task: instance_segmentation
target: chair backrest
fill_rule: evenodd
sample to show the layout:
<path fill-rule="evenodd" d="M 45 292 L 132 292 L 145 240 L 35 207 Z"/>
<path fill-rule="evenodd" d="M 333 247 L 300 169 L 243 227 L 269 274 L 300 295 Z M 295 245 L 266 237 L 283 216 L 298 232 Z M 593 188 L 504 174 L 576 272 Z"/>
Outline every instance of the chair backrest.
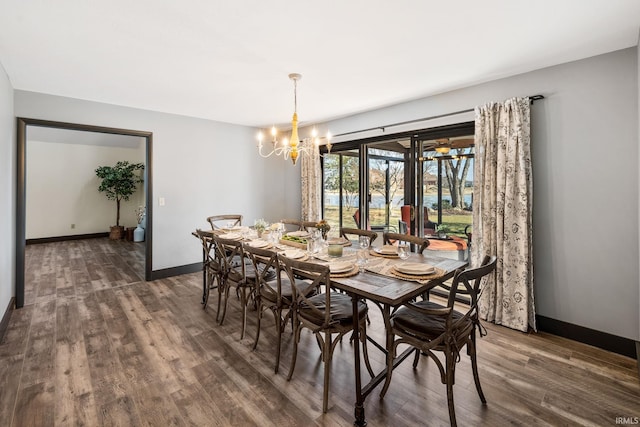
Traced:
<path fill-rule="evenodd" d="M 357 228 L 360 228 L 360 212 L 358 208 L 354 213 L 353 216 L 353 218 Z"/>
<path fill-rule="evenodd" d="M 401 220 L 407 224 L 408 232 L 410 235 L 413 231 L 411 226 L 415 217 L 414 207 L 411 205 L 402 205 L 401 208 Z M 435 234 L 435 229 L 438 224 L 429 220 L 429 211 L 428 207 L 424 206 L 424 218 L 423 222 L 424 226 L 424 234 Z"/>
<path fill-rule="evenodd" d="M 227 228 L 231 223 L 233 227 L 240 226 L 242 222 L 243 216 L 239 214 L 229 214 L 227 215 L 216 215 L 208 217 L 207 221 L 211 224 L 212 230 L 222 229 L 223 228 Z"/>
<path fill-rule="evenodd" d="M 369 238 L 369 245 L 371 246 L 373 242 L 377 237 L 377 233 L 375 231 L 356 229 L 358 228 L 348 228 L 342 227 L 340 230 L 340 235 L 348 240 L 351 240 L 349 236 L 364 236 Z"/>
<path fill-rule="evenodd" d="M 280 275 L 280 269 L 278 261 L 277 252 L 267 249 L 261 248 L 257 248 L 244 244 L 244 251 L 245 253 L 251 261 L 256 275 L 255 285 L 257 290 L 269 281 L 273 279 L 272 271 L 275 270 L 279 278 Z M 276 301 L 279 306 L 281 299 L 281 283 L 278 279 L 277 288 L 275 291 L 271 286 L 263 286 L 262 288 L 262 292 L 270 294 L 272 301 Z"/>
<path fill-rule="evenodd" d="M 448 307 L 453 307 L 457 294 L 461 294 L 468 295 L 470 299 L 469 308 L 462 318 L 456 321 L 457 324 L 467 318 L 477 319 L 478 301 L 482 291 L 481 286 L 483 279 L 495 270 L 497 262 L 497 257 L 486 255 L 479 267 L 463 269 L 457 271 L 453 279 L 451 287 L 449 291 L 448 303 Z M 450 317 L 447 322 L 452 322 Z"/>
<path fill-rule="evenodd" d="M 429 240 L 426 238 L 407 234 L 395 233 L 389 233 L 385 232 L 383 235 L 384 243 L 391 245 L 398 241 L 402 241 L 410 243 L 417 246 L 417 253 L 422 254 L 425 249 L 429 246 Z"/>
<path fill-rule="evenodd" d="M 314 294 L 310 291 L 315 288 L 319 290 L 322 285 L 326 286 L 325 299 L 325 308 L 331 307 L 330 276 L 330 269 L 328 265 L 319 264 L 303 261 L 294 260 L 279 254 L 278 258 L 281 269 L 284 271 L 292 286 L 292 309 L 296 309 L 302 304 L 312 310 L 318 318 L 324 319 L 323 323 L 316 325 L 322 328 L 331 326 L 331 313 L 329 309 L 321 310 L 315 305 L 308 301 L 308 297 Z M 281 280 L 280 275 L 278 275 L 278 280 Z"/>
<path fill-rule="evenodd" d="M 214 235 L 214 239 L 216 248 L 216 258 L 219 260 L 225 280 L 230 280 L 237 283 L 240 283 L 244 281 L 246 277 L 246 266 L 244 260 L 244 250 L 242 242 L 238 240 L 231 240 L 222 238 L 217 235 Z"/>
<path fill-rule="evenodd" d="M 301 230 L 305 230 L 308 232 L 312 232 L 316 230 L 317 229 L 316 226 L 318 221 L 301 221 Z"/>
<path fill-rule="evenodd" d="M 210 231 L 204 231 L 200 229 L 195 230 L 192 234 L 200 240 L 203 252 L 203 260 L 204 264 L 203 267 L 215 263 L 215 242 L 213 238 L 213 233 Z"/>
<path fill-rule="evenodd" d="M 296 231 L 302 230 L 304 229 L 301 220 L 291 219 L 283 219 L 279 221 L 285 226 L 285 232 Z"/>

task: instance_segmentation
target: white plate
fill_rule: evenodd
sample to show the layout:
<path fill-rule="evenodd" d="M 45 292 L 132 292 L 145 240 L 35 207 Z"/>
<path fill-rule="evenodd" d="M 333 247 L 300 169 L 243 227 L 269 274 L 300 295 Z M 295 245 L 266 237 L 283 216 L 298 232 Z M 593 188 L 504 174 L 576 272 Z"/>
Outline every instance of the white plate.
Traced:
<path fill-rule="evenodd" d="M 225 233 L 220 235 L 219 237 L 223 239 L 232 240 L 241 240 L 242 238 L 241 234 L 240 233 L 236 233 L 230 232 L 232 233 Z"/>
<path fill-rule="evenodd" d="M 350 262 L 336 262 L 334 263 L 330 263 L 329 265 L 331 274 L 332 273 L 342 273 L 347 272 L 352 270 L 354 266 L 354 264 Z"/>
<path fill-rule="evenodd" d="M 401 273 L 412 275 L 426 275 L 435 273 L 435 267 L 427 264 L 417 263 L 399 263 L 394 266 L 395 269 Z"/>
<path fill-rule="evenodd" d="M 264 248 L 270 245 L 270 243 L 264 240 L 260 239 L 255 239 L 257 240 L 253 240 L 247 243 L 250 246 L 256 248 Z"/>
<path fill-rule="evenodd" d="M 308 237 L 310 234 L 306 231 L 301 230 L 299 231 L 295 231 L 287 233 L 287 235 L 295 237 Z"/>
<path fill-rule="evenodd" d="M 373 248 L 376 253 L 387 255 L 397 255 L 397 247 L 396 247 L 392 245 L 385 245 L 379 248 Z"/>
<path fill-rule="evenodd" d="M 298 259 L 304 257 L 306 254 L 306 252 L 299 250 L 295 249 L 291 250 L 285 250 L 282 254 L 288 258 L 294 259 Z"/>

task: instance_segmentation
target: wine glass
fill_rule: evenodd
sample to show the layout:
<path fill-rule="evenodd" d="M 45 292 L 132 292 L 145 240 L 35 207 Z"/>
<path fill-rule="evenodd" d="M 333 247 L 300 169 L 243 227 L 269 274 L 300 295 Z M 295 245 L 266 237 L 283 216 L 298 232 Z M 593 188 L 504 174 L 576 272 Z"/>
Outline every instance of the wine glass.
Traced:
<path fill-rule="evenodd" d="M 369 248 L 369 238 L 366 236 L 360 236 L 359 239 L 359 246 L 361 249 L 365 249 Z"/>
<path fill-rule="evenodd" d="M 409 258 L 410 254 L 409 245 L 405 242 L 398 242 L 398 247 L 397 252 L 400 259 L 405 260 Z"/>
<path fill-rule="evenodd" d="M 360 273 L 364 271 L 369 260 L 368 257 L 368 252 L 367 248 L 364 248 L 357 251 L 356 265 L 357 264 L 359 268 Z"/>

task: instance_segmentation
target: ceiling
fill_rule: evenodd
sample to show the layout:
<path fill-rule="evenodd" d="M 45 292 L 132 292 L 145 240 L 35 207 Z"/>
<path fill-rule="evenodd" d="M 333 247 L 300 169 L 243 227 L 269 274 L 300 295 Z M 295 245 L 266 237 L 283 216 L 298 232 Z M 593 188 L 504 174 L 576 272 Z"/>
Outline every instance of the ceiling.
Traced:
<path fill-rule="evenodd" d="M 520 0 L 461 0 L 454 2 L 423 0 L 351 0 L 298 1 L 288 0 L 245 0 L 241 1 L 203 0 L 162 1 L 152 0 L 60 0 L 48 2 L 29 0 L 0 0 L 0 60 L 14 88 L 258 127 L 287 124 L 293 109 L 293 86 L 287 75 L 295 71 L 304 75 L 298 86 L 298 111 L 302 125 L 324 121 L 636 45 L 640 26 L 640 0 Z"/>

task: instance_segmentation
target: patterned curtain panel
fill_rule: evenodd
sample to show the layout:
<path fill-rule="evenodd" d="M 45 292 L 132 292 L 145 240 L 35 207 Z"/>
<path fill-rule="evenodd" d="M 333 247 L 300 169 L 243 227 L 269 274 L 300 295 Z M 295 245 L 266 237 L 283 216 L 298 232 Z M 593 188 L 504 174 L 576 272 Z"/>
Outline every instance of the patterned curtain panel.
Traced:
<path fill-rule="evenodd" d="M 319 147 L 314 144 L 310 156 L 304 155 L 300 156 L 301 164 L 302 215 L 301 216 L 303 221 L 318 221 L 321 217 L 320 213 L 321 207 L 321 191 L 322 177 L 321 172 Z"/>
<path fill-rule="evenodd" d="M 487 280 L 479 304 L 481 318 L 495 323 L 526 332 L 529 327 L 536 329 L 533 284 L 532 219 L 532 180 L 530 146 L 530 98 L 513 98 L 501 103 L 491 103 L 475 108 L 475 156 L 474 179 L 472 265 L 479 265 L 485 254 L 497 255 L 498 261 L 495 279 Z"/>

